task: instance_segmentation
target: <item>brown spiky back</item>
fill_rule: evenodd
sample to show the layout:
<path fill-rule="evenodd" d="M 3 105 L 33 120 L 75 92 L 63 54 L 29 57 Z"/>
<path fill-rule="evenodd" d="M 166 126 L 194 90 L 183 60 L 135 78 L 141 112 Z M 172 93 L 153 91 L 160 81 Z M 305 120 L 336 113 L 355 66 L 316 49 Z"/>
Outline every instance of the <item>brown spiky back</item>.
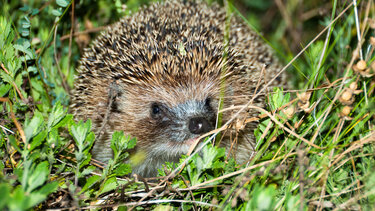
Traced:
<path fill-rule="evenodd" d="M 108 141 L 110 134 L 115 130 L 123 130 L 135 136 L 139 139 L 138 147 L 146 147 L 150 143 L 143 143 L 141 139 L 148 139 L 152 134 L 147 133 L 147 126 L 139 125 L 139 120 L 147 118 L 141 105 L 154 101 L 162 101 L 170 106 L 174 106 L 191 98 L 202 99 L 208 95 L 217 96 L 220 89 L 220 81 L 226 77 L 227 97 L 226 106 L 244 104 L 248 101 L 256 88 L 258 81 L 264 82 L 275 75 L 280 66 L 273 56 L 270 50 L 253 31 L 249 29 L 243 21 L 235 17 L 231 17 L 229 27 L 229 37 L 226 51 L 224 35 L 226 31 L 226 11 L 222 8 L 215 4 L 210 6 L 200 2 L 182 1 L 168 1 L 163 3 L 155 3 L 143 9 L 129 17 L 124 18 L 111 26 L 95 40 L 91 48 L 87 49 L 83 56 L 76 81 L 71 107 L 77 118 L 82 119 L 93 118 L 94 129 L 98 130 L 104 118 L 111 94 L 112 89 L 120 89 L 126 92 L 127 97 L 122 105 L 116 105 L 114 109 L 127 111 L 114 112 L 110 118 L 106 133 L 94 148 L 99 153 L 105 153 L 110 151 Z M 254 102 L 260 106 L 264 106 L 264 94 Z M 266 72 L 261 74 L 262 66 L 266 66 Z M 251 151 L 249 146 L 243 146 L 244 150 Z M 117 98 L 123 97 L 120 90 Z M 249 134 L 250 140 L 255 138 Z M 255 127 L 251 126 L 250 131 Z"/>

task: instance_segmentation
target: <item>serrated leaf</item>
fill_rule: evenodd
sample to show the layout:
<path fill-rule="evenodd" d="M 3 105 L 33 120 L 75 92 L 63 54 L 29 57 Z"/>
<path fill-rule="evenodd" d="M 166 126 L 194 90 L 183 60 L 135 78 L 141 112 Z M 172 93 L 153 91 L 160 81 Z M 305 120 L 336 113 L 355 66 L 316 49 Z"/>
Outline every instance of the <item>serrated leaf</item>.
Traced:
<path fill-rule="evenodd" d="M 211 168 L 212 165 L 215 158 L 217 154 L 217 152 L 214 147 L 212 147 L 208 145 L 208 146 L 203 149 L 203 154 L 202 169 L 207 169 Z"/>
<path fill-rule="evenodd" d="M 65 110 L 59 101 L 58 101 L 53 107 L 48 119 L 48 123 L 47 126 L 49 130 L 62 120 L 65 116 L 66 114 L 66 108 Z"/>
<path fill-rule="evenodd" d="M 136 138 L 131 138 L 128 143 L 127 146 L 128 144 L 127 149 L 132 149 L 136 146 L 136 142 L 137 142 Z"/>
<path fill-rule="evenodd" d="M 117 154 L 123 150 L 126 149 L 127 145 L 127 140 L 125 136 L 123 131 L 115 131 L 112 136 L 111 143 L 111 147 L 114 152 L 114 154 Z"/>
<path fill-rule="evenodd" d="M 2 80 L 10 84 L 12 84 L 14 81 L 12 77 L 5 72 L 4 71 L 0 71 L 0 76 Z"/>
<path fill-rule="evenodd" d="M 82 148 L 82 152 L 84 147 L 84 142 L 91 127 L 91 121 L 89 120 L 84 123 L 83 121 L 78 122 L 77 124 L 73 124 L 70 129 L 71 133 L 71 134 L 76 142 L 78 148 Z"/>
<path fill-rule="evenodd" d="M 44 87 L 43 89 L 42 83 L 41 81 L 34 78 L 32 79 L 31 80 L 31 84 L 33 88 L 33 90 L 40 92 L 38 93 L 43 93 L 44 91 Z"/>
<path fill-rule="evenodd" d="M 29 40 L 28 40 L 24 38 L 21 38 L 16 41 L 16 44 L 13 45 L 14 48 L 23 52 L 25 52 L 29 47 L 30 49 L 31 44 L 30 44 Z"/>
<path fill-rule="evenodd" d="M 8 93 L 12 86 L 9 84 L 4 84 L 0 86 L 0 97 L 2 97 Z"/>

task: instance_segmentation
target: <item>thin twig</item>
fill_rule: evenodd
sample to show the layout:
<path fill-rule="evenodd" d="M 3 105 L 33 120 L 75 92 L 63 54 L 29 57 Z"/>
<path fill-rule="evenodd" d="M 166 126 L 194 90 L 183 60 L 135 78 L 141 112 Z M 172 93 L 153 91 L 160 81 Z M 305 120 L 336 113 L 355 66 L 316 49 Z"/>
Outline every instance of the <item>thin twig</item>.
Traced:
<path fill-rule="evenodd" d="M 109 100 L 108 104 L 104 118 L 100 128 L 97 134 L 96 133 L 97 137 L 96 140 L 99 140 L 106 125 L 108 121 L 109 116 L 111 112 L 111 108 L 114 101 L 118 95 L 118 90 L 116 82 L 112 82 L 114 83 L 111 83 L 109 92 L 108 97 L 109 97 L 108 102 Z"/>
<path fill-rule="evenodd" d="M 201 205 L 206 206 L 215 207 L 220 208 L 218 207 L 220 206 L 209 203 L 198 201 L 181 200 L 169 199 L 163 199 L 159 200 L 154 200 L 138 202 L 133 202 L 121 204 L 105 205 L 93 205 L 85 207 L 80 208 L 82 209 L 86 209 L 103 208 L 115 207 L 126 206 L 132 206 L 145 205 L 152 204 L 171 203 L 189 203 Z M 51 210 L 55 210 L 53 209 L 48 209 Z"/>
<path fill-rule="evenodd" d="M 353 6 L 355 17 L 356 29 L 358 41 L 358 43 L 361 43 L 361 37 L 360 28 L 358 15 L 357 6 L 357 1 L 355 0 L 353 0 L 354 8 Z M 359 48 L 359 52 L 361 60 L 363 60 L 363 57 L 362 48 Z"/>
<path fill-rule="evenodd" d="M 66 92 L 69 92 L 69 89 L 66 83 L 65 82 L 65 77 L 61 70 L 58 58 L 57 57 L 56 40 L 58 25 L 59 24 L 57 24 L 54 31 L 54 57 L 56 64 L 57 69 L 59 74 L 61 78 L 62 84 L 63 87 Z"/>
<path fill-rule="evenodd" d="M 69 78 L 70 72 L 70 63 L 72 51 L 72 43 L 74 30 L 75 20 L 75 2 L 76 1 L 72 0 L 71 4 L 72 8 L 71 13 L 71 26 L 69 40 L 69 48 L 68 55 L 67 74 L 67 78 Z"/>
<path fill-rule="evenodd" d="M 8 129 L 5 127 L 1 125 L 0 126 L 4 131 L 7 131 L 11 133 L 11 134 L 15 134 L 14 133 L 13 131 Z"/>
<path fill-rule="evenodd" d="M 15 88 L 21 99 L 22 100 L 26 99 L 25 98 L 21 92 L 18 88 L 14 81 L 12 81 L 12 84 L 14 88 Z M 2 68 L 9 76 L 11 75 L 2 62 L 1 64 L 0 64 Z"/>
<path fill-rule="evenodd" d="M 334 156 L 334 161 L 331 163 L 329 167 L 333 166 L 334 165 L 341 160 L 343 156 L 350 152 L 359 148 L 362 148 L 363 145 L 371 142 L 375 141 L 375 132 L 373 132 L 367 135 L 363 138 L 357 141 L 353 142 L 352 143 L 350 147 L 342 153 L 335 157 Z"/>
<path fill-rule="evenodd" d="M 85 34 L 98 32 L 106 29 L 108 27 L 106 26 L 102 26 L 100 27 L 89 29 L 82 31 L 78 32 L 74 32 L 72 36 L 76 37 L 77 36 Z M 71 34 L 69 34 L 62 36 L 60 39 L 60 41 L 62 41 L 66 39 L 70 38 Z"/>
<path fill-rule="evenodd" d="M 0 97 L 0 102 L 5 102 L 9 103 L 9 106 L 11 118 L 13 121 L 16 127 L 20 134 L 22 140 L 25 145 L 26 143 L 26 137 L 21 125 L 17 120 L 17 119 L 13 111 L 13 107 L 11 101 L 7 98 Z"/>

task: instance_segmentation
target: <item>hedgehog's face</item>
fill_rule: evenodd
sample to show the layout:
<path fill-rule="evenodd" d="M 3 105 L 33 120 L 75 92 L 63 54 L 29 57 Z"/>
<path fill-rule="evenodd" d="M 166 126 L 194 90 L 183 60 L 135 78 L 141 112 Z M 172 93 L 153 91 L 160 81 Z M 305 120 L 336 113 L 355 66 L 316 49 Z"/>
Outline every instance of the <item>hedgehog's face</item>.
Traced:
<path fill-rule="evenodd" d="M 181 154 L 186 154 L 194 141 L 203 134 L 207 133 L 215 128 L 217 112 L 217 99 L 215 95 L 215 84 L 199 83 L 190 82 L 175 86 L 167 85 L 142 87 L 142 91 L 133 86 L 124 96 L 126 103 L 122 105 L 122 110 L 126 110 L 125 121 L 122 129 L 130 133 L 138 139 L 137 147 L 146 153 L 148 157 L 171 161 L 177 161 Z M 200 93 L 196 92 L 200 89 Z"/>
<path fill-rule="evenodd" d="M 218 97 L 221 90 L 220 85 L 224 78 L 229 81 L 234 72 L 234 68 L 239 67 L 234 56 L 228 52 L 227 60 L 223 58 L 223 49 L 219 46 L 209 48 L 201 42 L 186 43 L 185 50 L 182 54 L 179 50 L 171 51 L 168 46 L 158 49 L 157 53 L 153 54 L 148 51 L 144 52 L 138 49 L 135 53 L 142 54 L 135 61 L 121 63 L 126 74 L 118 76 L 118 83 L 123 93 L 116 101 L 119 113 L 112 121 L 114 130 L 121 130 L 137 138 L 137 152 L 143 151 L 146 158 L 143 167 L 154 165 L 153 161 L 158 161 L 160 165 L 166 161 L 178 161 L 181 155 L 188 152 L 192 144 L 199 137 L 215 128 L 218 105 Z M 232 90 L 229 86 L 225 89 Z M 142 172 L 142 169 L 135 172 Z"/>
<path fill-rule="evenodd" d="M 164 151 L 165 147 L 167 147 L 175 152 L 186 153 L 188 148 L 194 141 L 197 137 L 214 129 L 216 120 L 216 113 L 213 107 L 211 97 L 206 98 L 201 100 L 193 99 L 183 102 L 174 106 L 169 106 L 162 102 L 154 102 L 150 104 L 149 109 L 150 114 L 149 121 L 150 125 L 158 136 L 155 142 L 155 147 L 160 149 L 160 151 Z"/>

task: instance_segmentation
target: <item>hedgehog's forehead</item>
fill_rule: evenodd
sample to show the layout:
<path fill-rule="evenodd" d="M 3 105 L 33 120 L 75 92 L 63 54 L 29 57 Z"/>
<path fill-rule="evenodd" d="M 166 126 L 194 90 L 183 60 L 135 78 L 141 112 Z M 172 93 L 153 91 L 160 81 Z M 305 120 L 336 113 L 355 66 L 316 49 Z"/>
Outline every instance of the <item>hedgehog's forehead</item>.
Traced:
<path fill-rule="evenodd" d="M 203 101 L 209 97 L 215 97 L 219 91 L 220 86 L 217 80 L 189 80 L 180 79 L 172 81 L 166 80 L 161 80 L 156 83 L 149 82 L 149 83 L 140 84 L 136 85 L 136 89 L 131 90 L 133 96 L 137 98 L 141 98 L 142 102 L 150 102 L 148 103 L 157 102 L 162 103 L 170 107 L 172 107 L 191 101 Z"/>

